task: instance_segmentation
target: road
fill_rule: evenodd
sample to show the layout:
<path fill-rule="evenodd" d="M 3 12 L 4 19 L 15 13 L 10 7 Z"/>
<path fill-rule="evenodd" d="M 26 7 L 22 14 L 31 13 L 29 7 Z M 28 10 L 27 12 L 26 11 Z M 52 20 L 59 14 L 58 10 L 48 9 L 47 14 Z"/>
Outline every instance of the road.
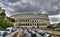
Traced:
<path fill-rule="evenodd" d="M 43 32 L 52 33 L 50 34 L 60 35 L 60 31 L 49 30 L 39 29 L 42 30 Z"/>
<path fill-rule="evenodd" d="M 21 29 L 20 32 L 21 30 L 20 37 L 47 37 L 51 35 L 49 34 L 45 33 L 41 30 L 36 28 L 19 28 Z"/>
<path fill-rule="evenodd" d="M 55 33 L 49 30 L 46 30 L 34 28 L 17 28 L 15 29 L 19 30 L 19 37 L 49 37 L 51 35 L 47 33 L 45 32 L 49 32 L 52 33 L 57 34 L 57 33 L 56 31 Z M 5 36 L 7 37 L 10 36 L 8 37 L 12 37 L 12 35 L 13 33 L 9 34 L 11 35 Z M 60 32 L 58 33 L 58 34 L 60 34 Z M 14 33 L 15 33 L 15 32 L 14 31 Z M 52 37 L 53 36 L 51 36 L 51 37 Z"/>

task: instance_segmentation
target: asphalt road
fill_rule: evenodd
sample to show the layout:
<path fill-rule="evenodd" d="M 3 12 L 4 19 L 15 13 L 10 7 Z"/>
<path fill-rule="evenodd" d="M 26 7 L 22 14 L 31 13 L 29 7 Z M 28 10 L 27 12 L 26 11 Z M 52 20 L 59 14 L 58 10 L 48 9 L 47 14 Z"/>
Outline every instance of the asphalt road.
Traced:
<path fill-rule="evenodd" d="M 19 28 L 21 29 L 20 32 L 21 30 L 20 37 L 49 37 L 51 35 L 46 33 L 45 34 L 42 30 L 35 28 Z"/>

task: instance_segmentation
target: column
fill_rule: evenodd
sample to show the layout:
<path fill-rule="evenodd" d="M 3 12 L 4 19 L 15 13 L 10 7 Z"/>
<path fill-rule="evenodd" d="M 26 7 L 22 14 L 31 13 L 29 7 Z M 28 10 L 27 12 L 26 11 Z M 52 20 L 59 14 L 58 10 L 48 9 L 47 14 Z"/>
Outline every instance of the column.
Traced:
<path fill-rule="evenodd" d="M 34 27 L 36 27 L 35 24 L 34 22 Z"/>
<path fill-rule="evenodd" d="M 36 24 L 36 29 L 37 27 L 37 22 Z"/>
<path fill-rule="evenodd" d="M 30 22 L 28 26 L 29 28 L 30 26 Z"/>

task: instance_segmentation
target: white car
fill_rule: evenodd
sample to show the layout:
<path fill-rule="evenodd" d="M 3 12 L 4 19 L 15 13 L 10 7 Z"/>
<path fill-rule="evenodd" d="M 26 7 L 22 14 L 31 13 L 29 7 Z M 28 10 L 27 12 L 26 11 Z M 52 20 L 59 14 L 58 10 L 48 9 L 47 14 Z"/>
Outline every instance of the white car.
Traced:
<path fill-rule="evenodd" d="M 49 37 L 51 35 L 49 34 L 45 34 L 45 37 Z"/>
<path fill-rule="evenodd" d="M 3 37 L 5 31 L 1 31 L 0 29 L 0 37 Z"/>
<path fill-rule="evenodd" d="M 6 28 L 5 32 L 7 33 L 11 33 L 13 30 L 13 28 L 11 27 L 7 28 Z"/>

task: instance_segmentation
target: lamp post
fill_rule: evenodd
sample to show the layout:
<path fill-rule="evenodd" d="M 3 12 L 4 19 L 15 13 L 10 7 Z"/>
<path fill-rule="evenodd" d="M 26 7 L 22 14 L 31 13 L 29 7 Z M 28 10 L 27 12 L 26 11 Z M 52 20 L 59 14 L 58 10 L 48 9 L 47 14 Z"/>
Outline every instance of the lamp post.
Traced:
<path fill-rule="evenodd" d="M 13 26 L 13 30 L 16 30 L 16 23 L 13 23 L 14 27 Z"/>

